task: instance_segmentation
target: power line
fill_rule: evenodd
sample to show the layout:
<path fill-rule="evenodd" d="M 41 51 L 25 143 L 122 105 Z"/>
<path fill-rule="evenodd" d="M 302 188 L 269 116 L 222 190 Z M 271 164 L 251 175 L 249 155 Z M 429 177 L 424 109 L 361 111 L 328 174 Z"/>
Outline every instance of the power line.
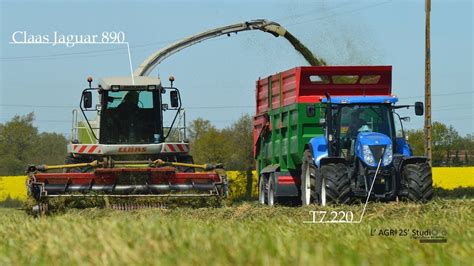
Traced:
<path fill-rule="evenodd" d="M 433 94 L 430 96 L 448 96 L 457 95 L 466 94 L 470 94 L 474 93 L 474 91 L 462 91 L 460 92 L 451 93 L 437 94 Z M 419 96 L 405 97 L 399 97 L 399 99 L 411 99 L 422 98 L 425 96 L 423 95 Z"/>
<path fill-rule="evenodd" d="M 315 9 L 310 10 L 303 13 L 294 14 L 287 16 L 274 19 L 277 21 L 275 22 L 278 22 L 283 20 L 287 20 L 296 17 L 300 17 L 310 15 L 314 15 L 315 13 L 319 13 L 326 12 L 349 6 L 353 5 L 356 3 L 354 2 L 347 2 L 342 5 L 337 6 L 332 8 L 322 10 L 321 8 Z"/>
<path fill-rule="evenodd" d="M 386 4 L 391 2 L 391 0 L 389 1 L 383 2 L 365 6 L 360 8 L 350 10 L 343 12 L 338 13 L 331 15 L 320 17 L 313 19 L 299 22 L 291 24 L 285 25 L 287 26 L 291 26 L 305 24 L 307 23 L 334 17 L 346 14 L 353 13 L 358 11 L 367 9 Z"/>
<path fill-rule="evenodd" d="M 77 108 L 77 106 L 65 106 L 45 105 L 34 105 L 14 104 L 0 104 L 0 106 L 5 107 L 15 107 L 36 108 L 50 108 L 65 109 L 63 108 L 70 109 Z M 255 106 L 247 105 L 245 106 L 196 106 L 184 107 L 185 110 L 190 109 L 227 109 L 248 108 L 255 108 Z"/>
<path fill-rule="evenodd" d="M 0 57 L 0 61 L 17 61 L 32 60 L 55 59 L 56 57 L 60 58 L 67 57 L 74 57 L 78 55 L 102 55 L 100 54 L 110 55 L 117 54 L 117 50 L 121 53 L 127 47 L 123 47 L 106 49 L 102 49 L 94 51 L 75 52 L 67 53 L 61 53 L 45 55 L 17 56 L 19 57 Z M 154 45 L 174 42 L 180 39 L 172 39 L 174 40 L 169 40 L 149 43 L 140 45 L 130 46 L 131 49 L 142 49 L 142 48 Z"/>

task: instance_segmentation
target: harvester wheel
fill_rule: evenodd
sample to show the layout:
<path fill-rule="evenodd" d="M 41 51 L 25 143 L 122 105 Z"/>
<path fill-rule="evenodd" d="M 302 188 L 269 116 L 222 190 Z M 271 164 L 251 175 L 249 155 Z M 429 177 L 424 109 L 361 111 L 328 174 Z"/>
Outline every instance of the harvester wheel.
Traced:
<path fill-rule="evenodd" d="M 266 192 L 267 178 L 263 175 L 261 175 L 259 181 L 259 186 L 258 190 L 259 196 L 259 203 L 262 204 L 266 204 Z"/>
<path fill-rule="evenodd" d="M 305 150 L 304 152 L 302 168 L 301 181 L 301 201 L 303 206 L 306 206 L 314 202 L 314 195 L 315 195 L 314 191 L 316 191 L 315 186 L 315 182 L 316 168 L 314 164 L 312 159 L 312 155 L 310 150 Z"/>
<path fill-rule="evenodd" d="M 320 182 L 318 194 L 318 202 L 321 206 L 325 206 L 327 202 L 328 203 L 340 203 L 345 204 L 350 201 L 350 194 L 351 190 L 347 167 L 341 163 L 330 163 L 321 167 L 319 178 L 320 178 Z"/>
<path fill-rule="evenodd" d="M 422 202 L 426 202 L 432 199 L 433 194 L 432 179 L 432 172 L 431 168 L 428 163 L 417 163 L 415 164 L 408 164 L 403 167 L 402 174 L 403 183 L 402 188 L 401 195 L 401 199 L 406 200 Z"/>

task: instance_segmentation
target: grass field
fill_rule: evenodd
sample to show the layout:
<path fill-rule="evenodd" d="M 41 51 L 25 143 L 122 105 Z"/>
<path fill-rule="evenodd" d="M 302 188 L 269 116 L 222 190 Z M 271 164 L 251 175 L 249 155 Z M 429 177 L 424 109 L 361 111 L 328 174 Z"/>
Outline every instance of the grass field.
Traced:
<path fill-rule="evenodd" d="M 186 265 L 472 265 L 472 252 L 474 248 L 473 217 L 474 199 L 444 199 L 438 198 L 428 204 L 398 203 L 370 203 L 361 224 L 306 224 L 313 219 L 309 212 L 319 210 L 317 206 L 299 207 L 262 207 L 253 202 L 235 203 L 232 207 L 214 208 L 196 208 L 155 209 L 126 212 L 104 209 L 71 209 L 64 213 L 55 214 L 38 219 L 28 216 L 24 211 L 9 209 L 0 209 L 0 265 L 91 265 L 171 265 L 175 264 Z M 446 234 L 447 243 L 424 243 L 412 238 L 413 230 L 426 231 L 434 228 Z M 362 209 L 361 205 L 330 206 L 324 210 L 353 211 L 354 220 L 358 220 Z M 390 235 L 390 229 L 396 230 L 396 235 Z"/>
<path fill-rule="evenodd" d="M 328 211 L 324 221 L 331 220 L 331 211 L 352 213 L 355 221 L 359 220 L 364 206 L 358 204 L 327 207 L 323 209 L 317 206 L 299 207 L 263 207 L 252 201 L 235 202 L 226 207 L 216 208 L 187 208 L 153 209 L 127 212 L 108 209 L 60 209 L 47 216 L 37 219 L 22 210 L 0 208 L 0 265 L 212 265 L 472 265 L 472 255 L 474 248 L 474 200 L 473 175 L 466 174 L 474 168 L 454 169 L 437 169 L 433 171 L 436 198 L 428 204 L 400 203 L 370 203 L 360 224 L 340 223 L 336 224 L 304 223 L 313 220 L 313 211 Z M 14 191 L 24 199 L 24 180 L 19 177 L 2 177 L 0 184 L 10 192 Z M 245 186 L 244 175 L 236 173 L 234 187 L 236 195 Z M 421 236 L 425 238 L 435 235 L 446 243 L 422 243 L 412 236 Z"/>

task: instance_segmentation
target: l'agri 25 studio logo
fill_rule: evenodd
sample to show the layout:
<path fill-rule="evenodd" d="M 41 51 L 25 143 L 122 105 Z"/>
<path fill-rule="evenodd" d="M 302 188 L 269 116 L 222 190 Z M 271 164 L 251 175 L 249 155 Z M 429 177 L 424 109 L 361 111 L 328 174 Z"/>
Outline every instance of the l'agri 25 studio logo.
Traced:
<path fill-rule="evenodd" d="M 417 240 L 421 243 L 447 243 L 447 232 L 445 229 L 438 227 L 434 227 L 426 229 L 413 229 L 401 228 L 395 229 L 391 228 L 379 229 L 370 229 L 370 235 L 376 237 L 390 237 L 388 238 L 398 237 L 409 238 Z"/>

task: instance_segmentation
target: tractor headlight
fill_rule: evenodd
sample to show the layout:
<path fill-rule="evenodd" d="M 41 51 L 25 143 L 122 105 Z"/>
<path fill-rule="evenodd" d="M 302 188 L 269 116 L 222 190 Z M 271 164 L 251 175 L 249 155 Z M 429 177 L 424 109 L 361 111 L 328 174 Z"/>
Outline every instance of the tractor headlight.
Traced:
<path fill-rule="evenodd" d="M 383 157 L 383 165 L 386 166 L 390 164 L 392 162 L 393 158 L 393 152 L 392 145 L 390 144 L 388 144 L 385 150 Z"/>
<path fill-rule="evenodd" d="M 370 166 L 376 166 L 375 160 L 373 155 L 372 154 L 368 145 L 363 145 L 363 158 L 364 162 Z"/>

